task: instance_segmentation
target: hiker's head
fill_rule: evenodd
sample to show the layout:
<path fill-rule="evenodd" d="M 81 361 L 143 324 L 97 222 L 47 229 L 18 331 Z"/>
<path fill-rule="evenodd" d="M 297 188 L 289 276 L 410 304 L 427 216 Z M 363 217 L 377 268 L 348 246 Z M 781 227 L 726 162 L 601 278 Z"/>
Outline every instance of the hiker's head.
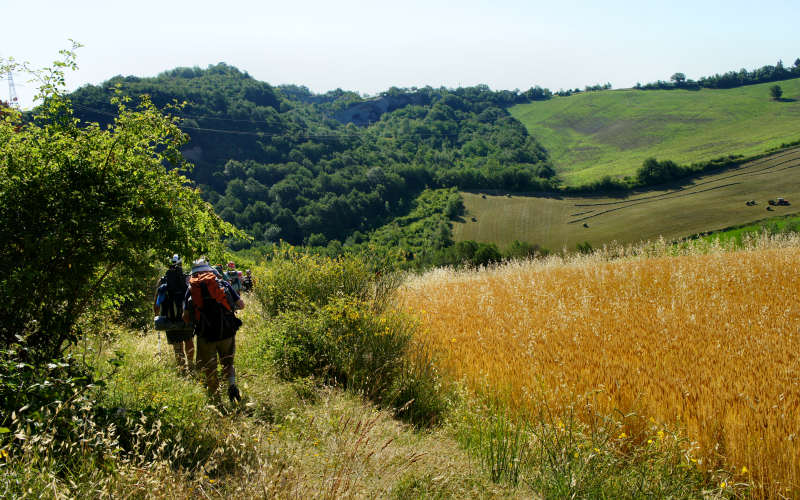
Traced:
<path fill-rule="evenodd" d="M 177 265 L 181 264 L 181 260 L 178 254 L 174 254 L 171 259 L 171 261 L 170 259 L 171 265 Z"/>
<path fill-rule="evenodd" d="M 214 271 L 208 263 L 205 258 L 202 257 L 192 262 L 192 266 L 191 273 L 194 274 L 202 272 L 208 272 L 208 271 L 212 272 Z"/>
<path fill-rule="evenodd" d="M 229 261 L 227 265 L 229 269 L 235 269 L 235 263 L 231 261 Z"/>

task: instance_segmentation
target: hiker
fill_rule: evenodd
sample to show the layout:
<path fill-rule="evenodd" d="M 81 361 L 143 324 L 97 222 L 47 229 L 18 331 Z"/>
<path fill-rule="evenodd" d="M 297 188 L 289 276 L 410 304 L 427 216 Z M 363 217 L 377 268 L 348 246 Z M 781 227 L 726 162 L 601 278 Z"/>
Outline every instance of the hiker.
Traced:
<path fill-rule="evenodd" d="M 253 283 L 252 278 L 251 270 L 247 269 L 243 279 L 242 284 L 244 291 L 249 292 L 252 290 Z"/>
<path fill-rule="evenodd" d="M 219 264 L 220 265 L 214 266 L 213 270 L 216 272 L 218 276 L 224 279 L 225 279 L 225 273 L 223 265 Z"/>
<path fill-rule="evenodd" d="M 184 309 L 184 321 L 194 320 L 194 331 L 197 336 L 197 366 L 204 371 L 207 390 L 212 397 L 216 396 L 219 386 L 217 371 L 218 358 L 228 382 L 228 395 L 231 402 L 239 401 L 242 397 L 236 383 L 234 364 L 235 346 L 235 335 L 242 322 L 233 314 L 236 309 L 243 309 L 245 305 L 237 292 L 223 279 L 218 278 L 213 268 L 202 258 L 193 262 L 188 288 L 185 294 Z"/>
<path fill-rule="evenodd" d="M 227 262 L 228 270 L 224 275 L 225 278 L 231 286 L 237 293 L 241 293 L 242 286 L 241 273 L 235 269 L 235 263 L 231 261 Z"/>
<path fill-rule="evenodd" d="M 193 364 L 195 351 L 193 337 L 194 337 L 193 326 L 189 323 L 183 321 L 183 307 L 185 295 L 188 288 L 188 276 L 184 274 L 179 255 L 175 254 L 171 259 L 169 268 L 164 276 L 159 281 L 154 300 L 154 313 L 158 315 L 156 319 L 156 326 L 159 330 L 159 319 L 167 324 L 165 331 L 168 344 L 172 345 L 175 354 L 176 364 L 179 371 L 185 372 L 191 369 Z"/>

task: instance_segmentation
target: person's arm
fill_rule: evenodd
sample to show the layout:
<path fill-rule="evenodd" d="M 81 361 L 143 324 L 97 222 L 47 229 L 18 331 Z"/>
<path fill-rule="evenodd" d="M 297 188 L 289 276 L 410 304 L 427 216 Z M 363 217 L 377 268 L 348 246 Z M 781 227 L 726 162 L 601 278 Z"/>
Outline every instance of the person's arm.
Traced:
<path fill-rule="evenodd" d="M 159 289 L 161 285 L 164 280 L 163 276 L 162 278 L 160 278 L 155 289 L 155 292 L 153 300 L 153 304 L 154 314 L 158 315 L 159 313 L 160 315 L 160 307 L 157 303 L 159 293 Z"/>

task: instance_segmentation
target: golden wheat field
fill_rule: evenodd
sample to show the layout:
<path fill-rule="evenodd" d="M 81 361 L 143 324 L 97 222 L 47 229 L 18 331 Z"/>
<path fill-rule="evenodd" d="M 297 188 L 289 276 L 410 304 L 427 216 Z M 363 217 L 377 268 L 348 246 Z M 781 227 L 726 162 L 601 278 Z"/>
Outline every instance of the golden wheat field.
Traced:
<path fill-rule="evenodd" d="M 481 271 L 438 270 L 409 280 L 400 294 L 404 305 L 421 313 L 426 341 L 433 347 L 445 372 L 477 391 L 494 390 L 507 396 L 510 406 L 524 410 L 544 403 L 554 409 L 580 395 L 600 391 L 595 399 L 599 412 L 635 411 L 664 424 L 680 424 L 696 446 L 702 467 L 725 467 L 754 485 L 755 496 L 794 496 L 800 488 L 800 239 L 763 239 L 738 252 L 714 248 L 667 257 L 672 247 L 664 244 L 663 251 L 614 251 L 616 255 L 641 254 L 635 257 L 610 258 L 608 251 L 586 256 L 513 263 Z"/>

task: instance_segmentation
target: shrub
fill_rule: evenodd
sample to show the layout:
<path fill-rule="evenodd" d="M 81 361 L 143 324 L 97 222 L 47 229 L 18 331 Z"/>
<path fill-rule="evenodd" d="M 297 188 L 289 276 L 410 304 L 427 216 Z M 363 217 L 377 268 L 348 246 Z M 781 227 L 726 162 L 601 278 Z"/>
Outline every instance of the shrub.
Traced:
<path fill-rule="evenodd" d="M 421 426 L 436 422 L 448 405 L 432 360 L 420 347 L 412 343 L 418 326 L 412 318 L 388 307 L 389 300 L 399 281 L 397 274 L 374 273 L 363 260 L 352 256 L 332 258 L 300 254 L 290 249 L 282 249 L 264 269 L 257 270 L 255 293 L 265 312 L 275 318 L 268 324 L 262 346 L 262 354 L 275 365 L 279 375 L 286 379 L 313 377 L 325 383 L 340 385 L 381 405 L 398 409 L 398 415 Z"/>
<path fill-rule="evenodd" d="M 257 284 L 255 294 L 265 312 L 272 316 L 276 316 L 284 312 L 301 310 L 306 311 L 323 306 L 333 297 L 342 296 L 354 297 L 366 301 L 375 290 L 374 284 L 379 281 L 378 277 L 359 260 L 353 257 L 342 256 L 334 258 L 299 253 L 291 247 L 284 247 L 275 250 L 271 260 L 262 268 L 254 269 L 254 278 Z"/>
<path fill-rule="evenodd" d="M 337 297 L 310 314 L 294 311 L 283 315 L 274 322 L 268 338 L 270 359 L 276 364 L 282 377 L 290 379 L 298 377 L 316 376 L 345 386 L 374 400 L 382 400 L 391 389 L 402 368 L 405 350 L 413 330 L 407 319 L 395 314 L 373 314 L 366 303 L 350 297 Z"/>
<path fill-rule="evenodd" d="M 155 255 L 186 254 L 208 250 L 224 234 L 242 234 L 220 220 L 195 190 L 190 189 L 183 174 L 189 169 L 179 150 L 187 139 L 177 126 L 177 118 L 163 115 L 145 96 L 137 108 L 128 107 L 128 100 L 117 97 L 112 102 L 118 109 L 113 123 L 106 128 L 76 120 L 63 88 L 64 68 L 76 69 L 74 52 L 62 50 L 63 60 L 39 72 L 41 105 L 30 122 L 24 123 L 18 114 L 0 120 L 0 303 L 0 341 L 7 347 L 27 339 L 26 356 L 43 362 L 60 356 L 63 346 L 81 334 L 76 325 L 91 305 L 111 301 L 123 302 L 125 294 L 136 289 L 121 290 L 102 286 L 113 273 L 132 276 Z M 17 68 L 14 63 L 0 60 L 0 72 Z"/>

